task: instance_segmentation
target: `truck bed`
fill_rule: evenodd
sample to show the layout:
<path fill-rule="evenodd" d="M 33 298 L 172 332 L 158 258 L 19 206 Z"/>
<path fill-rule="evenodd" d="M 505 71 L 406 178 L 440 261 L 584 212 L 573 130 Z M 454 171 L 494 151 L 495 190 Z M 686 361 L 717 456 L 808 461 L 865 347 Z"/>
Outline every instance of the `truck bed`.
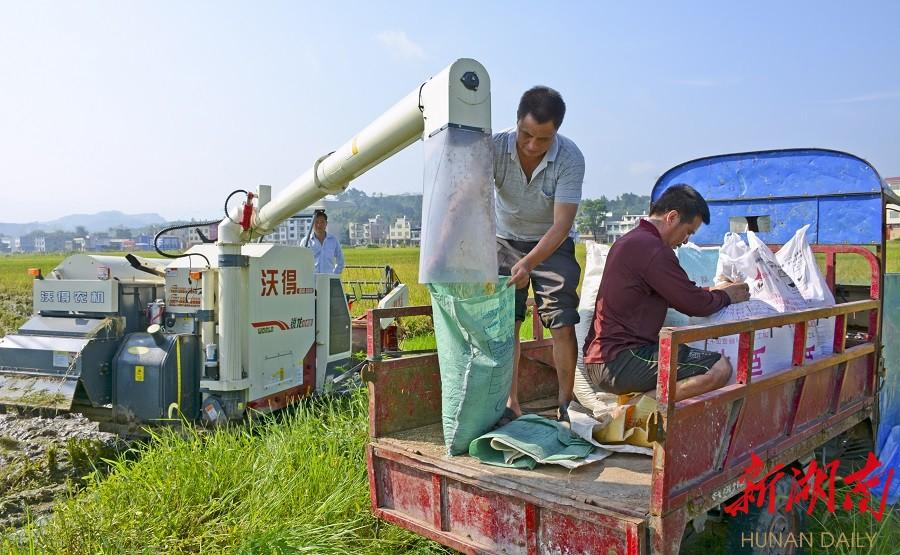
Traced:
<path fill-rule="evenodd" d="M 441 425 L 437 423 L 417 428 L 396 432 L 375 442 L 375 448 L 395 451 L 415 460 L 462 475 L 477 476 L 480 481 L 496 483 L 512 489 L 531 492 L 540 497 L 549 496 L 560 497 L 607 509 L 614 512 L 641 518 L 646 516 L 649 510 L 652 458 L 646 455 L 615 453 L 602 461 L 571 470 L 555 465 L 540 465 L 533 470 L 507 468 L 484 464 L 469 455 L 448 456 L 444 445 Z"/>
<path fill-rule="evenodd" d="M 706 326 L 662 329 L 660 335 L 660 376 L 657 388 L 660 422 L 653 456 L 615 454 L 602 461 L 572 471 L 547 465 L 530 471 L 485 465 L 467 456 L 446 456 L 440 425 L 442 404 L 439 360 L 435 354 L 381 356 L 378 334 L 370 333 L 368 366 L 363 375 L 369 386 L 369 437 L 367 460 L 373 513 L 378 517 L 465 553 L 538 555 L 543 553 L 652 554 L 677 554 L 687 522 L 741 492 L 740 478 L 754 455 L 773 466 L 806 459 L 816 447 L 874 415 L 879 345 L 878 329 L 880 300 L 872 299 L 805 311 Z M 674 352 L 684 342 L 740 334 L 736 370 L 739 382 L 677 403 L 668 401 L 676 386 Z M 523 343 L 519 361 L 519 395 L 527 412 L 554 409 L 557 384 L 550 339 L 540 338 Z M 755 330 L 794 325 L 794 343 L 790 368 L 774 369 L 759 380 L 751 376 Z M 811 360 L 805 359 L 807 321 L 833 317 L 836 330 L 833 355 Z M 844 342 L 849 321 L 859 312 L 867 319 L 870 327 L 856 343 Z M 412 308 L 370 311 L 367 326 L 376 333 L 379 317 L 417 315 Z"/>

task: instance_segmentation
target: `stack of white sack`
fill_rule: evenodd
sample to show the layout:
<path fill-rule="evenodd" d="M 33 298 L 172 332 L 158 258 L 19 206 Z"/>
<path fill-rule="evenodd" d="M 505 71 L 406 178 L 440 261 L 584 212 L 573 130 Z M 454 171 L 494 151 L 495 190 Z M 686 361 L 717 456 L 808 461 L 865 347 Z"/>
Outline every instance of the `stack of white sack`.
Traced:
<path fill-rule="evenodd" d="M 593 319 L 596 300 L 610 247 L 589 240 L 586 244 L 586 254 L 584 278 L 582 282 L 580 299 L 578 310 L 580 321 L 575 327 L 577 346 L 577 359 L 574 386 L 574 394 L 579 403 L 593 413 L 594 417 L 605 424 L 604 414 L 609 406 L 611 399 L 615 403 L 616 396 L 599 392 L 591 384 L 586 372 L 583 357 L 583 350 L 588 332 L 593 324 Z"/>
<path fill-rule="evenodd" d="M 720 251 L 719 247 L 701 247 L 693 243 L 687 243 L 676 249 L 676 255 L 681 266 L 692 281 L 699 287 L 712 287 L 716 276 L 715 272 Z M 669 308 L 663 325 L 673 327 L 690 325 L 690 318 L 674 309 Z M 701 345 L 697 348 L 702 348 L 702 341 Z"/>
<path fill-rule="evenodd" d="M 815 257 L 806 237 L 809 226 L 808 224 L 798 230 L 793 238 L 780 249 L 775 255 L 778 262 L 797 287 L 801 295 L 808 303 L 810 308 L 835 306 L 835 298 L 826 281 L 819 270 Z M 835 331 L 835 317 L 830 317 L 816 320 L 809 323 L 808 327 L 814 327 L 817 337 L 816 348 L 813 354 L 813 359 L 833 354 L 833 350 Z"/>
<path fill-rule="evenodd" d="M 735 233 L 726 234 L 716 267 L 716 279 L 726 278 L 734 282 L 746 282 L 750 288 L 750 301 L 734 304 L 709 317 L 690 319 L 691 324 L 721 323 L 833 305 L 834 300 L 817 266 L 813 252 L 806 239 L 807 226 L 803 226 L 775 255 L 751 230 L 747 232 L 748 244 Z M 751 376 L 755 378 L 790 368 L 792 364 L 794 325 L 756 331 L 751 366 Z M 807 327 L 805 357 L 810 360 L 833 353 L 834 318 L 810 322 Z M 694 343 L 695 347 L 722 353 L 736 370 L 739 338 L 738 334 Z M 735 383 L 737 373 L 733 373 L 730 383 Z"/>

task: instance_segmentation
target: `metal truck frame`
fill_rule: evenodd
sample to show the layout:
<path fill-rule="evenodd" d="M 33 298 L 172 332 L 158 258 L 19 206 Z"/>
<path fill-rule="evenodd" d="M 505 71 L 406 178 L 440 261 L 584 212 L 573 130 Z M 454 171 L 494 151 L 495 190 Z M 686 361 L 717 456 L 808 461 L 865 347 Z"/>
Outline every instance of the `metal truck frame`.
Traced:
<path fill-rule="evenodd" d="M 531 471 L 488 466 L 468 456 L 449 457 L 444 448 L 441 430 L 440 371 L 436 354 L 385 353 L 380 343 L 380 318 L 431 314 L 429 306 L 368 312 L 368 366 L 364 374 L 369 393 L 369 436 L 367 459 L 373 513 L 379 518 L 415 532 L 464 553 L 536 554 L 540 553 L 677 554 L 687 525 L 693 519 L 703 522 L 708 512 L 743 492 L 742 474 L 755 453 L 768 468 L 810 462 L 817 447 L 861 424 L 870 436 L 878 417 L 877 383 L 881 374 L 881 316 L 884 278 L 883 199 L 876 187 L 871 195 L 878 199 L 871 209 L 882 211 L 881 240 L 876 223 L 874 240 L 858 245 L 814 244 L 813 249 L 825 258 L 825 278 L 835 292 L 837 255 L 861 257 L 869 271 L 868 286 L 839 286 L 839 296 L 850 300 L 834 306 L 716 325 L 663 328 L 660 333 L 657 434 L 652 457 L 615 454 L 603 461 L 571 471 L 546 465 Z M 740 334 L 735 384 L 675 403 L 677 349 L 681 343 Z M 552 366 L 551 339 L 544 338 L 539 319 L 533 314 L 535 339 L 523 342 L 520 361 L 520 398 L 524 401 L 547 399 L 546 405 L 555 407 L 556 376 Z M 794 324 L 793 366 L 753 379 L 750 371 L 755 330 Z M 806 329 L 809 320 L 835 317 L 834 354 L 815 360 L 805 361 Z M 849 202 L 864 201 L 862 193 L 851 193 Z M 732 207 L 725 202 L 714 211 Z"/>
<path fill-rule="evenodd" d="M 465 553 L 677 553 L 686 524 L 743 490 L 739 479 L 753 452 L 771 466 L 809 458 L 814 449 L 863 421 L 874 419 L 876 407 L 874 392 L 879 340 L 876 330 L 881 301 L 874 299 L 801 312 L 705 327 L 667 328 L 661 331 L 658 438 L 652 460 L 636 455 L 614 455 L 601 463 L 571 472 L 553 468 L 525 471 L 490 467 L 468 457 L 446 457 L 441 434 L 440 377 L 436 354 L 384 357 L 377 341 L 370 341 L 366 379 L 369 391 L 370 435 L 367 456 L 373 512 L 376 516 Z M 676 403 L 668 402 L 675 387 L 672 353 L 684 342 L 740 333 L 738 384 Z M 749 372 L 754 330 L 795 324 L 794 367 L 754 383 Z M 868 339 L 848 347 L 842 334 L 836 335 L 834 355 L 804 364 L 805 324 L 808 320 L 835 316 L 840 331 L 853 314 L 869 315 Z M 552 396 L 556 390 L 550 339 L 537 338 L 523 343 L 520 364 L 521 399 L 531 401 Z M 430 314 L 430 306 L 369 311 L 369 338 L 379 338 L 379 318 Z"/>

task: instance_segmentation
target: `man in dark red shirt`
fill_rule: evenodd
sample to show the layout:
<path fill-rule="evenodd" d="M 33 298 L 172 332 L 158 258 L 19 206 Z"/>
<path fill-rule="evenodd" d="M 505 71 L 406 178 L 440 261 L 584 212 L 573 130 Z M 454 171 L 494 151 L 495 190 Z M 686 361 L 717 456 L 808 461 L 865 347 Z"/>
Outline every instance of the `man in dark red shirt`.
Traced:
<path fill-rule="evenodd" d="M 701 225 L 710 221 L 709 207 L 703 197 L 689 185 L 679 184 L 668 188 L 651 207 L 649 217 L 614 243 L 608 254 L 596 302 L 593 322 L 584 346 L 585 368 L 593 386 L 599 390 L 619 394 L 645 392 L 656 389 L 658 370 L 658 335 L 670 306 L 689 316 L 708 316 L 730 304 L 749 300 L 747 284 L 730 284 L 709 290 L 696 286 L 681 267 L 673 249 L 684 243 Z M 728 360 L 719 354 L 682 345 L 679 350 L 676 401 L 724 386 L 731 376 L 732 368 Z"/>

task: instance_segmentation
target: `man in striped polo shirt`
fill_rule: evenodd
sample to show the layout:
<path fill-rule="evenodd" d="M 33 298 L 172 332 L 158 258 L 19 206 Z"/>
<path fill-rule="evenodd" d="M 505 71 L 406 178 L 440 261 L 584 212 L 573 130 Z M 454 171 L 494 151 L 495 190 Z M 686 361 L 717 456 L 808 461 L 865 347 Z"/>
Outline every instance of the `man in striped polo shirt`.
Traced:
<path fill-rule="evenodd" d="M 509 285 L 516 287 L 515 348 L 512 386 L 503 420 L 510 420 L 521 415 L 517 389 L 520 327 L 524 318 L 529 284 L 533 287 L 536 306 L 544 326 L 549 327 L 553 341 L 553 356 L 559 382 L 558 419 L 568 421 L 567 407 L 572 399 L 577 350 L 574 326 L 579 320 L 577 287 L 581 272 L 574 253 L 574 221 L 580 201 L 585 167 L 583 155 L 573 141 L 559 134 L 566 107 L 560 93 L 548 87 L 536 86 L 524 93 L 518 106 L 516 127 L 494 134 L 494 175 L 496 190 L 497 242 L 500 274 L 510 276 Z"/>

